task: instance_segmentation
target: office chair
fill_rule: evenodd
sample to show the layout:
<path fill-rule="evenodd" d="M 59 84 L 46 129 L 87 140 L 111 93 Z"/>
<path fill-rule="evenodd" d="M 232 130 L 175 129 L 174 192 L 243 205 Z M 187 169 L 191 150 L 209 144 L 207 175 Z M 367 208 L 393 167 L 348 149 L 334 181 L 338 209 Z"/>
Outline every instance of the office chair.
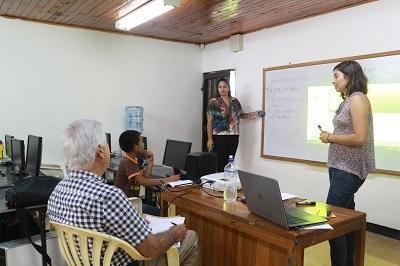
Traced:
<path fill-rule="evenodd" d="M 92 230 L 76 227 L 51 221 L 50 226 L 56 230 L 58 237 L 59 246 L 63 257 L 69 266 L 82 265 L 87 266 L 91 265 L 98 266 L 109 266 L 113 255 L 116 250 L 121 249 L 125 251 L 134 261 L 141 261 L 150 260 L 151 258 L 144 257 L 131 245 L 127 242 L 116 237 L 103 233 Z M 177 248 L 173 245 L 167 252 L 167 260 L 169 266 L 179 266 L 179 254 Z M 141 198 L 130 198 L 131 203 L 139 212 L 141 215 Z M 93 265 L 90 263 L 88 245 L 88 239 L 92 239 L 93 243 L 92 258 Z M 108 243 L 107 247 L 104 254 L 104 258 L 102 265 L 100 260 L 101 256 L 101 250 L 104 242 Z M 84 245 L 76 246 L 74 239 L 78 238 L 80 243 L 85 243 Z M 78 255 L 78 249 L 81 256 Z"/>

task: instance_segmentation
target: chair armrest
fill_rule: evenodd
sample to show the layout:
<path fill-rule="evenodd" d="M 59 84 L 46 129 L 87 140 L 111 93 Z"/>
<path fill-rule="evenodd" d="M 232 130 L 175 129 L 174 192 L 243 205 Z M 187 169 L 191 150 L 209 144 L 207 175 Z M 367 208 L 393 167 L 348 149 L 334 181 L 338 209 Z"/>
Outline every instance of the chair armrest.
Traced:
<path fill-rule="evenodd" d="M 168 266 L 178 266 L 180 265 L 179 258 L 179 253 L 177 247 L 173 245 L 167 251 L 167 256 Z"/>

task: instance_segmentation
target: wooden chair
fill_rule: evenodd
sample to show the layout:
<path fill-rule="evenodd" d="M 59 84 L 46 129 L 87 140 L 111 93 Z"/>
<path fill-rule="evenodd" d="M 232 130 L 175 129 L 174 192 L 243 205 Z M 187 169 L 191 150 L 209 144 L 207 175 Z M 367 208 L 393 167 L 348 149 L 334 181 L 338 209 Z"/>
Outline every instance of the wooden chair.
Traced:
<path fill-rule="evenodd" d="M 97 266 L 101 265 L 106 266 L 110 265 L 113 254 L 119 248 L 123 250 L 135 261 L 144 261 L 152 259 L 143 256 L 131 245 L 127 242 L 116 237 L 104 233 L 59 223 L 51 221 L 49 225 L 56 230 L 58 236 L 58 240 L 62 255 L 69 266 L 82 265 L 87 266 L 92 265 Z M 179 254 L 176 247 L 172 246 L 167 252 L 168 266 L 179 266 Z M 141 213 L 141 199 L 137 200 L 136 198 L 130 199 L 130 200 L 134 207 Z M 90 263 L 88 245 L 88 239 L 92 239 L 93 246 L 92 253 L 92 264 Z M 104 257 L 102 265 L 100 259 L 103 243 L 107 243 L 107 247 L 104 254 Z M 79 243 L 84 243 L 84 245 L 75 245 L 75 239 L 79 239 Z"/>

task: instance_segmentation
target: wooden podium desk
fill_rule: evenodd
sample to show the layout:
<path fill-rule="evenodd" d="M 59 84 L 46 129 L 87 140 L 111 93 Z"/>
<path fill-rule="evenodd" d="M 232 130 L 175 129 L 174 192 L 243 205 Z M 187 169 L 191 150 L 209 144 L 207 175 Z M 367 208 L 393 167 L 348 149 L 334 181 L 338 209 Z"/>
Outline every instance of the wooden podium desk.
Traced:
<path fill-rule="evenodd" d="M 332 206 L 332 211 L 337 217 L 331 218 L 329 223 L 335 230 L 288 230 L 273 223 L 259 216 L 250 213 L 245 204 L 238 201 L 230 204 L 225 203 L 223 199 L 210 196 L 198 188 L 194 188 L 191 192 L 176 198 L 177 195 L 184 193 L 181 186 L 176 193 L 174 189 L 164 190 L 161 194 L 162 210 L 166 210 L 171 199 L 176 208 L 176 214 L 186 217 L 185 223 L 188 229 L 194 230 L 198 233 L 202 251 L 203 265 L 211 266 L 230 265 L 246 266 L 261 265 L 294 265 L 299 266 L 304 264 L 304 249 L 335 237 L 354 231 L 356 235 L 355 253 L 357 266 L 364 265 L 366 218 L 365 213 Z M 214 194 L 223 195 L 219 192 L 209 191 Z"/>

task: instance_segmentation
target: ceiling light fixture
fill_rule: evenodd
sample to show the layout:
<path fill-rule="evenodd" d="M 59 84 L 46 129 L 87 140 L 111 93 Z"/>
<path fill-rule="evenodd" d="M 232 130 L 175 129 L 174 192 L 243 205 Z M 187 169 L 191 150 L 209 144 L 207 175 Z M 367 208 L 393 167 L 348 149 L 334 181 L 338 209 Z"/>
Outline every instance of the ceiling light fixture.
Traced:
<path fill-rule="evenodd" d="M 171 10 L 176 7 L 180 5 L 180 0 L 152 0 L 119 19 L 115 23 L 115 28 L 121 30 L 128 31 L 133 28 L 156 17 L 161 15 Z"/>

